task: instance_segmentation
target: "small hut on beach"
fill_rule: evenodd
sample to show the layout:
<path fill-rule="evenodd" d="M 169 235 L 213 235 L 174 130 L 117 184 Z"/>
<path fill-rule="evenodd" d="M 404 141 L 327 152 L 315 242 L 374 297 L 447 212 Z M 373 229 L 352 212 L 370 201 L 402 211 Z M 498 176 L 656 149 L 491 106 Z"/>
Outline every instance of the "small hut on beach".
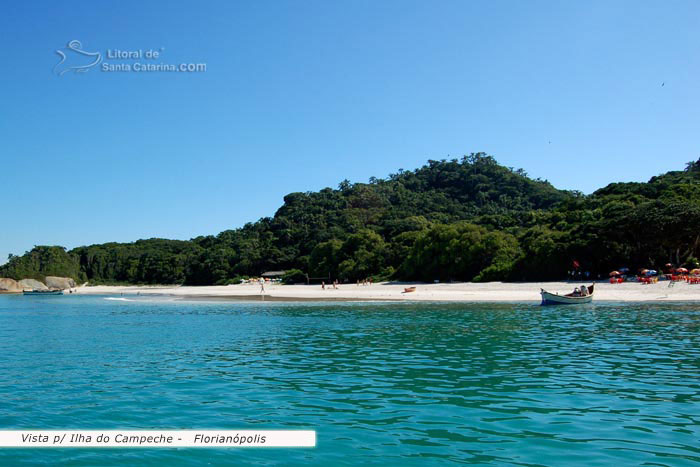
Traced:
<path fill-rule="evenodd" d="M 261 277 L 267 281 L 280 280 L 286 273 L 286 271 L 268 271 L 261 274 Z"/>

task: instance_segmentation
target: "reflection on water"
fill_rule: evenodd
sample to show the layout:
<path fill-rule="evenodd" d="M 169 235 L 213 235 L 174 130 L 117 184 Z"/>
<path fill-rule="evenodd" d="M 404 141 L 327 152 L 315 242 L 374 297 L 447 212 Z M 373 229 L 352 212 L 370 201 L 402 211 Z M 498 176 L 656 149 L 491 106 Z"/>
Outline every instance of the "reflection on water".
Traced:
<path fill-rule="evenodd" d="M 7 450 L 0 452 L 0 463 L 141 464 L 221 462 L 339 465 L 365 463 L 422 465 L 454 463 L 489 463 L 520 465 L 687 465 L 700 461 L 698 444 L 700 411 L 700 314 L 696 305 L 593 305 L 567 308 L 508 304 L 319 304 L 124 302 L 72 296 L 54 302 L 0 296 L 0 351 L 7 357 L 0 368 L 0 424 L 6 428 L 316 428 L 319 442 L 316 449 L 268 450 Z"/>

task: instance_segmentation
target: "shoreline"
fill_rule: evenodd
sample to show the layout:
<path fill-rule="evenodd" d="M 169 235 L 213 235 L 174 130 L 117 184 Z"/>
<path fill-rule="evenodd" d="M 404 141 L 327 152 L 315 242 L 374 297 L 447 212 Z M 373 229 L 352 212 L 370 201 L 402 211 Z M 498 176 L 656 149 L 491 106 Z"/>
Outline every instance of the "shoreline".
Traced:
<path fill-rule="evenodd" d="M 260 292 L 260 286 L 255 284 L 220 286 L 84 286 L 75 288 L 73 295 L 106 295 L 129 296 L 164 296 L 186 300 L 205 301 L 253 301 L 324 302 L 373 301 L 410 302 L 540 302 L 540 289 L 559 294 L 570 293 L 579 282 L 546 282 L 512 283 L 495 282 L 481 283 L 394 283 L 388 282 L 365 286 L 352 284 L 342 284 L 336 289 L 331 288 L 321 289 L 321 285 L 296 285 L 266 284 L 264 294 Z M 700 285 L 691 285 L 684 282 L 678 282 L 670 286 L 668 281 L 645 285 L 634 282 L 616 284 L 595 281 L 596 287 L 594 301 L 607 302 L 687 302 L 700 301 Z M 415 292 L 404 293 L 404 287 L 416 286 Z"/>

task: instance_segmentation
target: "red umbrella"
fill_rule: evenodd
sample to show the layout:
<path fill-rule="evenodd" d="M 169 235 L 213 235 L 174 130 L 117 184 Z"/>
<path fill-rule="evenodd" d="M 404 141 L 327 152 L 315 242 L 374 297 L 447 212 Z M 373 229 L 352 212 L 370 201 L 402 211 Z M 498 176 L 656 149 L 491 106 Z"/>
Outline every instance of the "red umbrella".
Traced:
<path fill-rule="evenodd" d="M 618 271 L 616 270 L 611 272 L 610 272 L 609 276 L 611 277 L 620 275 L 622 274 Z"/>
<path fill-rule="evenodd" d="M 684 268 L 679 268 L 675 270 L 677 271 L 675 272 L 682 273 L 688 273 L 688 269 Z"/>

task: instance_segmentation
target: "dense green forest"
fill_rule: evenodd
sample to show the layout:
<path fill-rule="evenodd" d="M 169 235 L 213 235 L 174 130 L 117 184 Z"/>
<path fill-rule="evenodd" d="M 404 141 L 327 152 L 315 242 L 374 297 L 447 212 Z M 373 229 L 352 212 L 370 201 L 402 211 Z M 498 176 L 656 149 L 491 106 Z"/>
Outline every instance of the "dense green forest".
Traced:
<path fill-rule="evenodd" d="M 459 159 L 432 161 L 413 171 L 401 170 L 385 179 L 370 179 L 369 183 L 341 182 L 337 189 L 288 194 L 276 214 L 234 230 L 184 241 L 155 239 L 85 246 L 68 251 L 57 246 L 39 246 L 22 256 L 10 256 L 8 263 L 0 267 L 0 277 L 20 278 L 59 275 L 93 283 L 226 284 L 270 270 L 298 270 L 312 277 L 328 277 L 350 282 L 365 278 L 433 281 L 462 280 L 470 281 L 562 279 L 573 267 L 574 260 L 594 277 L 623 266 L 661 269 L 666 262 L 695 267 L 700 253 L 700 160 L 687 164 L 686 170 L 669 172 L 642 183 L 613 183 L 585 197 L 582 193 L 557 190 L 549 182 L 530 179 L 524 171 L 503 167 L 489 156 L 479 152 Z"/>

